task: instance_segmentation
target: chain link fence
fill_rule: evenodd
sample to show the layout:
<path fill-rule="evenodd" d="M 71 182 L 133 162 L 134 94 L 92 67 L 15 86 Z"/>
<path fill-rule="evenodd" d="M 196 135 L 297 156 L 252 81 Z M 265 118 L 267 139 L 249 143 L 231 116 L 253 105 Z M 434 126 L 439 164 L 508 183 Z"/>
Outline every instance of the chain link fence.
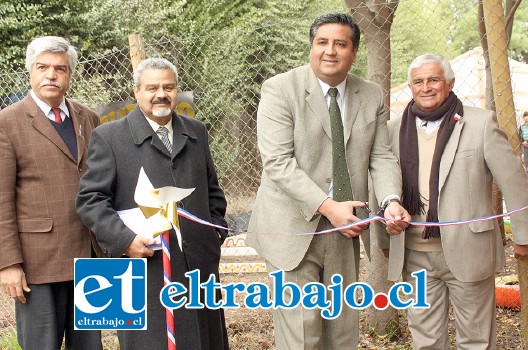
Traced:
<path fill-rule="evenodd" d="M 296 22 L 272 23 L 266 26 L 228 34 L 218 34 L 202 31 L 198 28 L 193 32 L 148 40 L 145 44 L 146 57 L 164 57 L 175 63 L 179 71 L 179 91 L 192 91 L 196 118 L 206 123 L 210 132 L 210 143 L 220 179 L 228 200 L 228 219 L 231 228 L 243 230 L 247 227 L 262 168 L 256 141 L 256 114 L 261 83 L 268 77 L 308 62 L 308 29 L 313 18 L 299 18 Z M 132 86 L 132 68 L 129 46 L 124 43 L 122 48 L 117 48 L 101 57 L 82 57 L 68 95 L 84 104 L 102 112 L 102 106 L 117 102 L 133 101 Z M 456 76 L 455 91 L 465 104 L 486 108 L 486 71 L 482 48 L 473 47 L 453 58 L 451 46 L 455 36 L 478 36 L 477 27 L 471 34 L 458 26 L 446 26 L 443 43 L 438 45 L 436 52 L 451 57 Z M 245 246 L 244 235 L 236 232 L 224 243 L 221 271 L 232 274 L 225 278 L 244 279 L 252 272 L 265 272 L 265 264 L 255 251 Z M 405 82 L 407 66 L 413 58 L 401 51 L 398 43 L 413 40 L 400 35 L 393 38 L 393 64 L 400 60 L 398 67 L 392 70 L 393 87 L 390 93 L 390 116 L 400 115 L 412 95 Z M 400 330 L 379 338 L 367 324 L 366 315 L 362 313 L 360 341 L 362 348 L 410 348 L 410 335 L 405 326 L 405 312 L 397 312 L 395 317 Z M 511 349 L 520 347 L 520 313 L 518 308 L 500 307 L 497 311 L 499 348 Z M 11 71 L 0 74 L 0 104 L 2 108 L 23 98 L 29 89 L 29 77 L 25 71 Z M 510 65 L 515 102 L 518 114 L 528 109 L 528 65 L 511 59 Z M 233 329 L 247 311 L 242 309 L 227 312 L 227 320 L 233 347 L 240 349 L 273 348 L 272 330 L 268 330 L 268 338 L 261 339 L 262 334 L 244 343 Z M 10 299 L 0 292 L 0 334 L 2 338 L 13 337 L 15 327 L 14 306 Z M 414 13 L 414 22 L 395 21 L 394 25 L 417 26 L 405 32 L 416 31 L 419 38 L 426 38 L 428 33 L 418 26 L 428 22 L 435 8 Z M 508 254 L 508 265 L 498 276 L 516 275 L 512 250 L 511 231 L 506 219 L 505 241 Z M 354 73 L 366 78 L 366 53 L 362 43 Z M 124 116 L 128 109 L 122 107 L 119 112 L 102 115 L 103 123 Z M 111 349 L 117 348 L 114 333 L 105 334 L 105 347 Z M 377 268 L 366 264 L 362 258 L 362 277 L 369 273 L 366 268 Z M 510 278 L 498 277 L 497 286 L 510 283 Z M 246 332 L 263 333 L 258 323 Z M 504 306 L 510 306 L 511 299 L 506 298 Z M 449 328 L 454 332 L 453 319 Z M 477 17 L 477 9 L 470 15 Z M 262 281 L 266 281 L 266 274 L 262 274 Z M 440 28 L 429 28 L 431 32 Z"/>

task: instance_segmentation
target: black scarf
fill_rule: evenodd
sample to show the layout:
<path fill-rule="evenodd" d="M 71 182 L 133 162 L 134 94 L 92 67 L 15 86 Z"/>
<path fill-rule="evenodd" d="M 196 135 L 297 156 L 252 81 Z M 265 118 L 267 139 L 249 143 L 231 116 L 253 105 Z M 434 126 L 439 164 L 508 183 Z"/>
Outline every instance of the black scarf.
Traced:
<path fill-rule="evenodd" d="M 440 163 L 443 152 L 456 123 L 454 118 L 455 114 L 463 116 L 463 107 L 462 103 L 452 91 L 448 97 L 440 107 L 432 112 L 424 112 L 419 109 L 414 100 L 411 100 L 404 111 L 399 135 L 400 137 L 400 161 L 402 170 L 403 184 L 403 206 L 408 210 L 411 215 L 424 214 L 424 204 L 421 198 L 418 187 L 419 166 L 418 141 L 416 126 L 416 116 L 426 121 L 435 121 L 445 116 L 439 127 L 431 168 L 429 180 L 429 207 L 426 218 L 427 222 L 438 222 L 439 173 Z M 440 238 L 440 228 L 436 226 L 434 227 L 426 227 L 423 234 L 423 239 L 436 238 Z"/>

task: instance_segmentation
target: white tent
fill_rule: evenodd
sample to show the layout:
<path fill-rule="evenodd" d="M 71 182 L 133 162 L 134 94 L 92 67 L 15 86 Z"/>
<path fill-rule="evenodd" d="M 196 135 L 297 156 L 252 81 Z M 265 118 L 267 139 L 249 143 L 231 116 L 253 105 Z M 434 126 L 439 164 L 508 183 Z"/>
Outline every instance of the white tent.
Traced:
<path fill-rule="evenodd" d="M 455 74 L 455 85 L 453 90 L 464 104 L 485 108 L 485 95 L 486 77 L 484 65 L 483 51 L 480 46 L 461 55 L 450 61 Z M 514 98 L 515 109 L 518 118 L 524 111 L 528 111 L 528 64 L 526 64 L 510 59 L 510 66 L 511 80 Z M 413 96 L 406 82 L 391 89 L 390 104 L 391 102 L 390 114 L 391 118 L 401 115 L 406 106 Z"/>

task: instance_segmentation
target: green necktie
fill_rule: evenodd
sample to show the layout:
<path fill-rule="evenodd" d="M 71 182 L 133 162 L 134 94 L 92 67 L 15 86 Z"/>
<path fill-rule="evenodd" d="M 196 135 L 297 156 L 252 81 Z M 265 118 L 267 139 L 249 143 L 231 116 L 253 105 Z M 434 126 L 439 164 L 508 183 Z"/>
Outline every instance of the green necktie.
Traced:
<path fill-rule="evenodd" d="M 349 201 L 353 199 L 349 175 L 346 162 L 343 127 L 340 110 L 336 100 L 336 97 L 338 92 L 337 88 L 330 88 L 328 93 L 331 97 L 330 101 L 329 110 L 331 122 L 332 142 L 333 175 L 333 199 L 340 202 L 345 201 Z"/>

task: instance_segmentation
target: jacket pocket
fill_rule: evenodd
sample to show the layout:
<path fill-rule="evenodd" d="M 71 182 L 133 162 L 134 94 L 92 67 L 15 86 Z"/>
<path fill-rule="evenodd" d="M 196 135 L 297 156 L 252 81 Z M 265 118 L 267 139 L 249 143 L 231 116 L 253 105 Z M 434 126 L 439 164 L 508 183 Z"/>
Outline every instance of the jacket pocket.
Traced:
<path fill-rule="evenodd" d="M 476 149 L 468 149 L 464 150 L 458 150 L 455 155 L 455 159 L 460 158 L 465 158 L 474 156 L 478 154 L 478 150 Z"/>
<path fill-rule="evenodd" d="M 492 220 L 488 220 L 484 221 L 471 223 L 469 225 L 471 231 L 475 233 L 477 233 L 489 231 L 494 229 L 494 221 Z"/>
<path fill-rule="evenodd" d="M 18 223 L 18 232 L 37 233 L 46 233 L 51 232 L 53 225 L 53 218 L 36 218 L 34 219 L 26 219 L 18 220 L 17 225 Z"/>

